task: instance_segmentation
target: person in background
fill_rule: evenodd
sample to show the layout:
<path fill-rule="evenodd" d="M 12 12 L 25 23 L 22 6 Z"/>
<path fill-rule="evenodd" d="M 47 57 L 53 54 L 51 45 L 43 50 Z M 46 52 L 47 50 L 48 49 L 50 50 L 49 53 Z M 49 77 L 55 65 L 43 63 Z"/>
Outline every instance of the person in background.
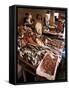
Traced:
<path fill-rule="evenodd" d="M 25 12 L 24 21 L 24 26 L 27 22 L 28 16 L 30 14 L 26 13 Z"/>
<path fill-rule="evenodd" d="M 62 13 L 59 13 L 59 15 L 57 27 L 57 32 L 60 33 L 60 32 L 63 33 L 64 31 L 64 24 L 63 20 Z"/>
<path fill-rule="evenodd" d="M 29 27 L 31 28 L 33 23 L 32 14 L 30 13 L 26 13 L 25 15 L 24 22 L 24 26 Z"/>
<path fill-rule="evenodd" d="M 44 26 L 47 31 L 49 28 L 49 16 L 50 18 L 49 14 L 45 14 L 44 18 L 43 22 L 44 20 L 43 24 L 44 22 Z"/>
<path fill-rule="evenodd" d="M 38 34 L 41 35 L 42 35 L 42 16 L 39 14 L 37 14 L 36 17 L 35 29 Z"/>

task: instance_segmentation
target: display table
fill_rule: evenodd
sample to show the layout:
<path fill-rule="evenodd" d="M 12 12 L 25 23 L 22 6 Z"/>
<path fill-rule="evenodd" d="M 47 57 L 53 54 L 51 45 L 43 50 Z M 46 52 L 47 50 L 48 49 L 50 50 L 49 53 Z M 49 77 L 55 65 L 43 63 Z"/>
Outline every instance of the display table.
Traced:
<path fill-rule="evenodd" d="M 37 66 L 34 66 L 24 60 L 19 56 L 18 57 L 18 61 L 21 66 L 22 66 L 23 78 L 24 82 L 28 81 L 27 78 L 27 73 L 31 74 L 29 75 L 32 76 L 34 81 L 49 81 L 47 79 L 38 75 L 36 75 L 36 70 Z M 59 77 L 63 77 L 61 79 L 64 79 L 65 78 L 65 74 L 64 71 L 65 73 L 64 68 L 64 62 L 62 60 L 58 68 L 56 75 L 56 79 L 58 80 L 61 78 Z M 63 75 L 62 76 L 62 74 L 63 74 Z M 32 78 L 31 77 L 31 79 L 32 79 Z"/>

